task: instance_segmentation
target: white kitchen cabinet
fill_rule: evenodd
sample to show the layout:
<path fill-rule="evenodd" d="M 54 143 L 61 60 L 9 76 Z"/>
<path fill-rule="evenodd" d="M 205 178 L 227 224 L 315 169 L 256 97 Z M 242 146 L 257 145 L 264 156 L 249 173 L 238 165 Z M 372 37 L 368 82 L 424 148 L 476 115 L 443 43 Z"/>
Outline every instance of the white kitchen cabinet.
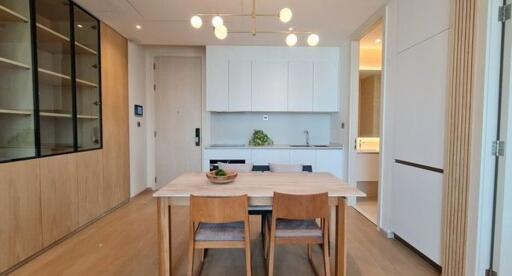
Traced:
<path fill-rule="evenodd" d="M 288 64 L 284 61 L 253 61 L 252 80 L 252 111 L 287 111 L 287 78 Z"/>
<path fill-rule="evenodd" d="M 268 165 L 269 163 L 286 164 L 290 164 L 290 150 L 286 149 L 252 149 L 251 159 L 254 165 Z"/>
<path fill-rule="evenodd" d="M 343 179 L 343 170 L 342 166 L 343 166 L 343 150 L 316 150 L 316 172 L 328 172 L 332 174 L 341 179 Z"/>
<path fill-rule="evenodd" d="M 229 111 L 251 111 L 251 101 L 252 79 L 252 64 L 251 60 L 245 60 L 229 59 L 229 75 L 228 80 L 229 102 Z"/>
<path fill-rule="evenodd" d="M 314 61 L 314 81 L 313 104 L 313 111 L 320 112 L 336 112 L 339 110 L 338 103 L 338 64 L 337 60 L 329 61 Z"/>
<path fill-rule="evenodd" d="M 290 164 L 294 164 L 311 165 L 314 173 L 316 170 L 316 150 L 300 149 L 296 149 L 294 150 L 290 150 Z"/>
<path fill-rule="evenodd" d="M 207 55 L 206 62 L 206 99 L 207 97 L 206 105 L 207 111 L 228 111 L 228 78 L 229 61 L 226 57 L 224 50 L 216 48 L 207 48 L 206 55 Z"/>
<path fill-rule="evenodd" d="M 288 67 L 288 111 L 301 112 L 309 112 L 313 111 L 313 61 L 290 61 Z"/>

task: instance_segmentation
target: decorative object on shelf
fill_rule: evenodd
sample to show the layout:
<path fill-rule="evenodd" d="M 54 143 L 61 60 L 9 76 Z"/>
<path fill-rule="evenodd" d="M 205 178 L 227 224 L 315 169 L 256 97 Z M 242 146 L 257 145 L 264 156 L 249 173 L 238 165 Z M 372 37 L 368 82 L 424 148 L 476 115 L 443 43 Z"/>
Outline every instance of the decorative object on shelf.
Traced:
<path fill-rule="evenodd" d="M 273 145 L 273 141 L 272 140 L 264 131 L 260 130 L 254 130 L 254 131 L 249 141 L 249 145 L 252 146 L 262 146 Z"/>
<path fill-rule="evenodd" d="M 235 180 L 238 175 L 238 173 L 233 171 L 226 171 L 221 169 L 217 169 L 217 170 L 209 172 L 206 173 L 206 176 L 210 183 L 215 184 L 226 184 L 231 183 Z"/>
<path fill-rule="evenodd" d="M 228 34 L 250 34 L 255 37 L 258 34 L 285 34 L 286 36 L 285 41 L 288 46 L 296 46 L 298 39 L 297 35 L 300 34 L 308 35 L 306 42 L 310 46 L 315 47 L 319 42 L 319 36 L 313 32 L 301 31 L 294 31 L 293 28 L 289 28 L 288 31 L 261 31 L 256 29 L 256 19 L 260 17 L 278 17 L 282 23 L 289 23 L 293 17 L 293 13 L 291 9 L 287 7 L 283 8 L 277 13 L 256 13 L 256 0 L 252 0 L 252 12 L 247 14 L 241 13 L 242 14 L 220 13 L 199 13 L 192 16 L 190 20 L 190 23 L 193 28 L 198 29 L 203 26 L 203 21 L 202 17 L 212 17 L 211 22 L 214 29 L 214 34 L 219 40 L 223 40 L 227 38 Z M 229 31 L 225 24 L 223 17 L 249 17 L 252 22 L 252 29 L 250 30 Z"/>

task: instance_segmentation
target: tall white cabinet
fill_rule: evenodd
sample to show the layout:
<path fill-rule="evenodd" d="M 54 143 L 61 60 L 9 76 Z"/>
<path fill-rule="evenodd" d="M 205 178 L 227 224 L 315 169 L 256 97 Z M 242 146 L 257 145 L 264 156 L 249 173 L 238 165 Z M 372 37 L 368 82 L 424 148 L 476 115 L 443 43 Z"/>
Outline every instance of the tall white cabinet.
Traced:
<path fill-rule="evenodd" d="M 339 112 L 339 49 L 334 47 L 305 48 L 271 47 L 212 46 L 208 46 L 206 53 L 206 93 L 207 111 L 218 112 L 335 112 Z"/>

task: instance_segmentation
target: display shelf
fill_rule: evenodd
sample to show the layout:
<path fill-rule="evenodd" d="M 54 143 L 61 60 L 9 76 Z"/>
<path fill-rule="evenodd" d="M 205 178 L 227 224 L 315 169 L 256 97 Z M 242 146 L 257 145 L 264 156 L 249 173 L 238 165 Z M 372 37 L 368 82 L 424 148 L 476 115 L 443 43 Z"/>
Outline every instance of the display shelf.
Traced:
<path fill-rule="evenodd" d="M 38 69 L 39 75 L 39 82 L 44 84 L 51 85 L 61 85 L 65 84 L 69 85 L 71 80 L 69 76 L 59 73 L 44 69 L 40 68 Z"/>
<path fill-rule="evenodd" d="M 23 22 L 27 23 L 28 21 L 28 19 L 24 16 L 10 9 L 5 6 L 0 4 L 0 22 Z"/>
<path fill-rule="evenodd" d="M 45 117 L 60 118 L 72 118 L 72 115 L 68 113 L 63 113 L 52 111 L 42 111 L 39 113 L 41 117 Z"/>
<path fill-rule="evenodd" d="M 99 119 L 99 116 L 91 115 L 77 115 L 77 118 L 80 119 Z"/>
<path fill-rule="evenodd" d="M 97 55 L 97 51 L 94 50 L 86 46 L 85 45 L 78 42 L 75 42 L 76 48 L 76 53 L 78 54 L 82 54 Z"/>
<path fill-rule="evenodd" d="M 22 110 L 4 109 L 0 109 L 0 115 L 18 115 L 29 116 L 33 114 L 32 111 Z"/>
<path fill-rule="evenodd" d="M 48 52 L 56 54 L 69 54 L 70 52 L 69 42 L 70 42 L 69 38 L 62 34 L 49 28 L 49 27 L 43 25 L 39 23 L 36 24 L 38 30 L 37 34 L 38 44 L 38 49 Z M 61 47 L 55 47 L 59 45 Z"/>
<path fill-rule="evenodd" d="M 2 57 L 0 57 L 0 68 L 15 69 L 31 69 L 31 67 L 29 65 L 19 62 L 9 59 Z"/>
<path fill-rule="evenodd" d="M 77 78 L 76 81 L 78 86 L 87 87 L 97 88 L 98 86 L 98 85 L 92 82 L 87 81 L 83 80 Z"/>

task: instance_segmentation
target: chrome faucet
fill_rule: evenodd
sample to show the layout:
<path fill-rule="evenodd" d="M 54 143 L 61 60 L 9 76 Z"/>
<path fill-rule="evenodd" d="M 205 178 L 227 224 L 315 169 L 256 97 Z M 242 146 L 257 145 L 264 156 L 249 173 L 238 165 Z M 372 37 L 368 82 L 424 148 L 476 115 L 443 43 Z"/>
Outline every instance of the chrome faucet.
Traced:
<path fill-rule="evenodd" d="M 307 146 L 310 146 L 310 140 L 309 131 L 307 130 L 304 131 L 306 143 Z"/>

